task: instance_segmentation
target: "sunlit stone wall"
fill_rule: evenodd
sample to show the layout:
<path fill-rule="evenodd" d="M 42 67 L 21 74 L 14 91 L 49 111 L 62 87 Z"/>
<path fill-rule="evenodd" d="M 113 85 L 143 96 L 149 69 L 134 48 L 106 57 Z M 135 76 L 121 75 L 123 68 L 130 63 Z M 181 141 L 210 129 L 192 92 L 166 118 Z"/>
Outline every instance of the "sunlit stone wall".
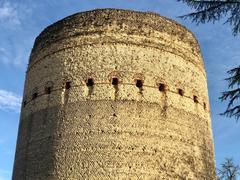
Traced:
<path fill-rule="evenodd" d="M 215 166 L 206 75 L 198 44 L 192 33 L 182 26 L 173 21 L 155 14 L 113 9 L 101 9 L 75 14 L 59 21 L 48 27 L 37 37 L 30 58 L 26 78 L 13 176 L 13 180 L 92 179 L 215 179 Z"/>

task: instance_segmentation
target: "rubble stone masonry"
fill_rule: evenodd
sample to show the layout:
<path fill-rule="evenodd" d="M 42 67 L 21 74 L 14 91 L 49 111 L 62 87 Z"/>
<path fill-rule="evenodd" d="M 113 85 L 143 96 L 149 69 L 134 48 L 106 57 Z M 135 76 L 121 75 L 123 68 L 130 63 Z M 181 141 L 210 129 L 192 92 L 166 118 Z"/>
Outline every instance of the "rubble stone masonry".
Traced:
<path fill-rule="evenodd" d="M 45 29 L 36 39 L 30 58 L 26 76 L 24 93 L 14 167 L 13 180 L 50 180 L 113 179 L 156 179 L 175 180 L 180 179 L 215 180 L 215 165 L 206 75 L 198 43 L 191 32 L 184 27 L 171 20 L 157 14 L 113 9 L 99 9 L 75 14 L 57 22 Z"/>

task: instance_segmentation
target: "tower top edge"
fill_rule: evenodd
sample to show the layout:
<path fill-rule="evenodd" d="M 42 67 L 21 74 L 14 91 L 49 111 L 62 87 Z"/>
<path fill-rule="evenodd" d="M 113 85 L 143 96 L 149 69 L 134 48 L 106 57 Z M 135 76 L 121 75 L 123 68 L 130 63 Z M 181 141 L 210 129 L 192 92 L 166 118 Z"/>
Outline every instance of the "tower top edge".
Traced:
<path fill-rule="evenodd" d="M 184 26 L 173 20 L 154 12 L 145 12 L 133 10 L 121 9 L 106 8 L 104 9 L 95 9 L 87 11 L 79 12 L 66 17 L 50 25 L 43 30 L 35 40 L 29 62 L 34 58 L 36 53 L 45 48 L 52 43 L 57 43 L 63 39 L 80 36 L 89 36 L 92 34 L 103 34 L 100 38 L 105 39 L 104 32 L 113 32 L 117 34 L 126 34 L 134 38 L 137 36 L 144 36 L 144 38 L 151 38 L 158 43 L 160 37 L 175 39 L 172 41 L 178 41 L 182 42 L 185 46 L 193 52 L 199 60 L 197 63 L 204 67 L 201 56 L 201 52 L 198 41 L 193 33 Z M 111 39 L 111 41 L 115 41 L 115 39 Z M 157 44 L 161 46 L 161 43 Z M 173 37 L 175 38 L 168 38 Z"/>
<path fill-rule="evenodd" d="M 56 26 L 63 24 L 72 19 L 78 18 L 91 17 L 95 17 L 99 15 L 101 15 L 106 18 L 112 19 L 113 18 L 116 20 L 121 20 L 126 19 L 135 21 L 139 21 L 148 20 L 148 23 L 155 25 L 160 22 L 165 22 L 166 24 L 170 24 L 179 28 L 178 31 L 186 32 L 190 34 L 191 34 L 192 38 L 198 43 L 196 38 L 194 34 L 187 28 L 183 25 L 174 20 L 161 15 L 155 12 L 149 11 L 141 11 L 125 9 L 107 8 L 103 8 L 101 9 L 94 9 L 86 11 L 79 12 L 68 16 L 60 20 L 59 20 L 48 26 L 42 31 L 36 39 L 37 39 L 53 29 Z"/>

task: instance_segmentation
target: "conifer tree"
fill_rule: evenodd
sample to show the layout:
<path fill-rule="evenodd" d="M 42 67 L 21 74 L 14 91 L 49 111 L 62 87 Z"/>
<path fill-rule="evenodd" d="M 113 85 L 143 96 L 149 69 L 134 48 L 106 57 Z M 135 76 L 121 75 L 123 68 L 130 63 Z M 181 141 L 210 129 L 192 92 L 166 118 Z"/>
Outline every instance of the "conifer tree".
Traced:
<path fill-rule="evenodd" d="M 209 22 L 213 22 L 213 23 L 222 19 L 224 20 L 224 24 L 228 24 L 232 27 L 233 35 L 238 35 L 240 32 L 240 0 L 176 0 L 185 3 L 196 11 L 179 17 L 186 19 L 190 19 L 197 24 Z"/>
<path fill-rule="evenodd" d="M 239 166 L 235 165 L 232 159 L 228 159 L 228 157 L 225 162 L 222 164 L 221 165 L 221 169 L 218 169 L 218 179 L 221 180 L 237 180 L 237 178 L 239 174 L 240 170 Z"/>
<path fill-rule="evenodd" d="M 240 0 L 177 0 L 177 1 L 185 3 L 196 11 L 179 17 L 185 19 L 190 19 L 194 22 L 198 24 L 211 22 L 213 23 L 220 20 L 224 20 L 224 24 L 229 24 L 232 28 L 232 32 L 234 36 L 240 35 Z M 228 83 L 228 90 L 222 93 L 222 96 L 219 98 L 223 101 L 228 101 L 228 105 L 226 111 L 220 114 L 230 117 L 234 117 L 238 120 L 240 117 L 240 101 L 239 103 L 240 95 L 240 66 L 232 69 L 228 71 L 229 77 L 226 79 Z"/>
<path fill-rule="evenodd" d="M 228 105 L 226 111 L 221 115 L 225 115 L 229 117 L 234 117 L 238 120 L 240 117 L 240 100 L 239 102 L 240 96 L 240 66 L 237 67 L 232 69 L 227 73 L 231 76 L 225 79 L 228 81 L 228 88 L 229 90 L 222 93 L 222 95 L 220 98 L 222 101 L 229 100 Z"/>

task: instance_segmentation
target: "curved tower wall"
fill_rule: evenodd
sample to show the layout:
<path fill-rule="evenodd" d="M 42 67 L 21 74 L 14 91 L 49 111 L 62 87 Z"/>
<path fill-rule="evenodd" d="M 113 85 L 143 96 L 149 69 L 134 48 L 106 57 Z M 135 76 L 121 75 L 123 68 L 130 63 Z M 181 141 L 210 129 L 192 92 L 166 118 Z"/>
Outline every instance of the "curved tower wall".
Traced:
<path fill-rule="evenodd" d="M 153 13 L 144 13 L 124 10 L 105 9 L 79 13 L 68 17 L 46 28 L 37 38 L 31 54 L 26 77 L 22 109 L 14 168 L 13 179 L 122 179 L 126 178 L 147 179 L 215 179 L 215 168 L 206 76 L 198 44 L 192 33 L 182 26 L 170 20 Z"/>

